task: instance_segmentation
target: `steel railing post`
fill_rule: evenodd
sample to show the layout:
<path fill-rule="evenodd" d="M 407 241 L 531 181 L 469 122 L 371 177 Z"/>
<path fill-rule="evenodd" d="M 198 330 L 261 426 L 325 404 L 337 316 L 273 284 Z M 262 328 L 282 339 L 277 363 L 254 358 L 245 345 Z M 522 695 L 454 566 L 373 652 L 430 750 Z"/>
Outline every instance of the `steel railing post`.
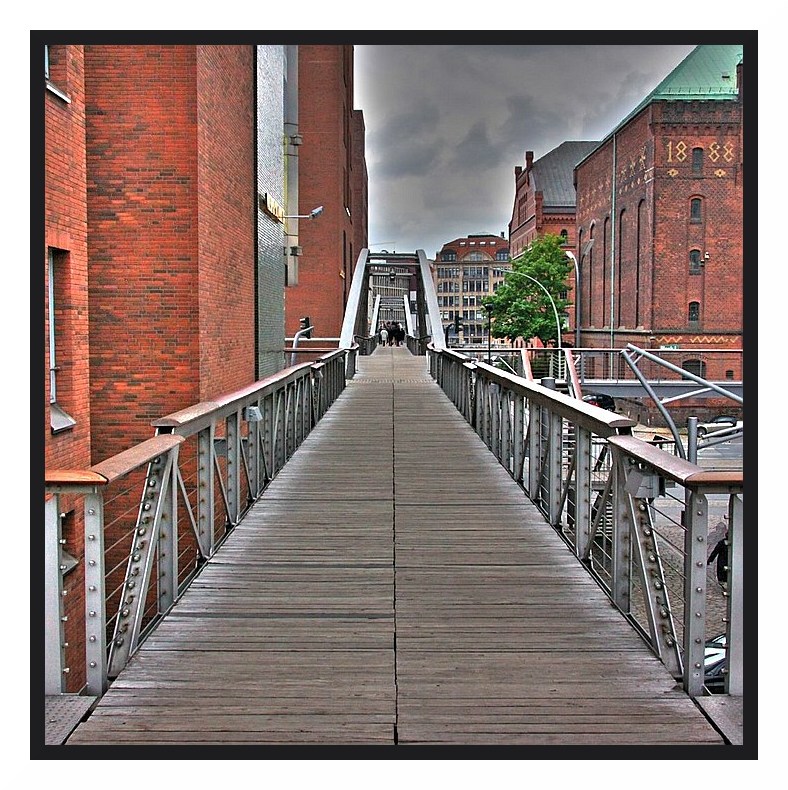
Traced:
<path fill-rule="evenodd" d="M 513 447 L 513 463 L 514 467 L 513 471 L 514 477 L 517 482 L 522 484 L 525 452 L 524 417 L 524 397 L 521 395 L 515 395 L 514 408 Z"/>
<path fill-rule="evenodd" d="M 197 439 L 197 509 L 198 539 L 201 553 L 205 557 L 210 557 L 213 553 L 215 538 L 215 530 L 214 525 L 215 513 L 214 500 L 215 496 L 214 485 L 214 448 L 215 426 L 212 422 L 207 428 L 199 431 Z"/>
<path fill-rule="evenodd" d="M 730 695 L 741 696 L 743 692 L 743 642 L 744 638 L 743 619 L 743 580 L 744 576 L 743 537 L 743 501 L 740 496 L 732 495 L 729 502 L 729 509 L 728 600 L 727 654 L 728 660 L 727 691 Z"/>
<path fill-rule="evenodd" d="M 159 612 L 167 611 L 174 604 L 178 594 L 178 530 L 177 509 L 178 475 L 177 456 L 178 448 L 174 448 L 173 452 L 175 461 L 169 474 L 164 478 L 163 483 L 167 488 L 163 495 L 161 520 L 158 539 L 158 560 L 157 564 L 158 582 L 158 608 Z"/>
<path fill-rule="evenodd" d="M 44 576 L 45 586 L 44 617 L 45 623 L 45 694 L 57 695 L 65 692 L 65 672 L 63 592 L 63 574 L 61 568 L 61 548 L 62 532 L 59 507 L 59 496 L 55 494 L 45 502 Z"/>
<path fill-rule="evenodd" d="M 548 491 L 548 521 L 554 527 L 559 527 L 561 518 L 562 460 L 562 417 L 549 409 L 547 417 L 548 421 L 548 439 L 549 445 L 547 469 Z"/>
<path fill-rule="evenodd" d="M 98 493 L 90 493 L 85 496 L 84 507 L 85 533 L 85 625 L 86 647 L 86 690 L 90 695 L 101 696 L 106 690 L 108 683 L 107 624 L 104 539 L 104 523 L 103 496 Z"/>
<path fill-rule="evenodd" d="M 689 506 L 685 511 L 686 532 L 684 550 L 685 556 L 684 603 L 684 637 L 683 641 L 684 657 L 683 678 L 685 691 L 691 696 L 698 696 L 702 694 L 704 683 L 704 669 L 706 626 L 706 606 L 708 510 L 707 497 L 693 490 L 689 498 Z"/>
<path fill-rule="evenodd" d="M 238 518 L 240 510 L 240 446 L 239 413 L 236 411 L 226 417 L 225 422 L 225 429 L 227 453 L 226 476 L 226 485 L 228 505 L 228 515 L 229 527 L 235 526 L 238 522 Z"/>
<path fill-rule="evenodd" d="M 592 435 L 590 431 L 575 424 L 575 494 L 574 509 L 575 552 L 579 559 L 585 560 L 589 557 L 591 540 L 591 487 L 592 483 L 591 466 L 591 455 Z"/>
<path fill-rule="evenodd" d="M 613 514 L 612 524 L 611 575 L 611 597 L 618 608 L 625 613 L 630 612 L 631 570 L 631 528 L 627 503 L 626 478 L 623 469 L 623 463 L 629 463 L 629 459 L 625 459 L 619 464 L 613 459 L 610 470 Z"/>

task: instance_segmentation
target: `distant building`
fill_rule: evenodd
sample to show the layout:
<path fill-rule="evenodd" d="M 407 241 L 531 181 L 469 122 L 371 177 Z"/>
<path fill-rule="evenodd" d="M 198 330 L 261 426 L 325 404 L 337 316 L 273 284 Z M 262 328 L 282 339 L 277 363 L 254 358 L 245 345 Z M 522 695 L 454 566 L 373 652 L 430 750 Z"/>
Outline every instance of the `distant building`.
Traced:
<path fill-rule="evenodd" d="M 537 237 L 549 234 L 565 237 L 569 249 L 575 250 L 576 195 L 573 179 L 575 165 L 598 146 L 598 142 L 565 142 L 534 162 L 533 151 L 526 151 L 525 170 L 520 166 L 515 167 L 515 193 L 512 217 L 509 226 L 510 256 L 516 259 Z"/>
<path fill-rule="evenodd" d="M 708 379 L 741 379 L 741 357 L 736 354 L 710 354 L 705 351 L 741 349 L 743 322 L 743 48 L 739 45 L 704 45 L 696 48 L 576 166 L 578 255 L 581 284 L 581 346 L 622 348 L 628 343 L 653 348 L 677 349 L 668 359 L 678 366 Z"/>
<path fill-rule="evenodd" d="M 505 273 L 509 268 L 509 244 L 503 232 L 498 236 L 488 233 L 473 234 L 447 242 L 435 255 L 435 281 L 443 328 L 453 324 L 458 314 L 462 320 L 462 340 L 465 345 L 480 345 L 487 342 L 486 312 L 481 307 L 484 297 L 492 294 L 503 280 Z M 450 344 L 457 344 L 453 329 L 449 329 Z"/>

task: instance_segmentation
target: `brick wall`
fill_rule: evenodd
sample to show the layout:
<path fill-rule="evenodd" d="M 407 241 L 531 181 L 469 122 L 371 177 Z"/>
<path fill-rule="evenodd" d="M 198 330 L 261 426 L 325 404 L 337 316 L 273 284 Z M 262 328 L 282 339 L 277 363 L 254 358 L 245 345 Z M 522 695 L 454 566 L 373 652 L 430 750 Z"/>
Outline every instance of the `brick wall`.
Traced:
<path fill-rule="evenodd" d="M 45 91 L 45 179 L 45 245 L 44 255 L 45 353 L 45 402 L 44 425 L 46 466 L 50 468 L 78 468 L 90 464 L 90 414 L 88 348 L 88 277 L 85 128 L 84 64 L 83 49 L 79 46 L 52 46 L 50 50 L 50 81 L 70 102 L 50 90 Z M 49 344 L 49 313 L 48 262 L 50 249 L 55 251 L 55 290 L 56 363 L 60 370 L 56 372 L 57 402 L 77 424 L 70 430 L 52 436 L 50 428 Z"/>
<path fill-rule="evenodd" d="M 255 377 L 255 220 L 256 210 L 254 172 L 254 48 L 250 46 L 197 46 L 197 180 L 199 327 L 199 400 L 205 400 L 252 382 Z M 273 84 L 281 85 L 281 75 Z"/>
<path fill-rule="evenodd" d="M 251 47 L 205 47 L 171 46 L 113 47 L 86 46 L 88 201 L 91 267 L 90 298 L 92 413 L 95 463 L 151 435 L 150 420 L 211 396 L 249 383 L 254 377 L 254 299 L 253 76 Z"/>
<path fill-rule="evenodd" d="M 304 140 L 299 150 L 299 214 L 307 214 L 318 205 L 324 205 L 324 213 L 316 220 L 300 220 L 299 237 L 303 252 L 299 265 L 299 283 L 286 291 L 286 334 L 291 337 L 298 329 L 300 316 L 308 315 L 312 319 L 317 337 L 335 337 L 339 335 L 344 314 L 345 287 L 349 287 L 350 258 L 356 212 L 351 188 L 352 148 L 350 140 L 353 103 L 352 82 L 352 45 L 300 45 L 299 50 L 299 129 Z"/>

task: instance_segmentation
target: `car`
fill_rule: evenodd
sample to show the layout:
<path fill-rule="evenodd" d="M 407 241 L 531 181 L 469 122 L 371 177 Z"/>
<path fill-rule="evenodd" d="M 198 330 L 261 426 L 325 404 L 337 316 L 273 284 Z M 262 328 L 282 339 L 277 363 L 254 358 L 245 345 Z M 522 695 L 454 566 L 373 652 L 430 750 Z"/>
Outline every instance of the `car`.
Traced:
<path fill-rule="evenodd" d="M 612 396 L 602 393 L 591 393 L 582 397 L 583 401 L 610 411 L 615 411 L 615 401 Z"/>
<path fill-rule="evenodd" d="M 698 423 L 697 429 L 697 433 L 700 438 L 712 432 L 735 428 L 743 428 L 743 421 L 739 420 L 735 417 L 730 415 L 720 415 L 707 422 Z"/>
<path fill-rule="evenodd" d="M 704 684 L 710 693 L 725 693 L 725 678 L 727 671 L 727 647 L 726 634 L 722 633 L 706 642 L 705 647 L 704 670 Z"/>

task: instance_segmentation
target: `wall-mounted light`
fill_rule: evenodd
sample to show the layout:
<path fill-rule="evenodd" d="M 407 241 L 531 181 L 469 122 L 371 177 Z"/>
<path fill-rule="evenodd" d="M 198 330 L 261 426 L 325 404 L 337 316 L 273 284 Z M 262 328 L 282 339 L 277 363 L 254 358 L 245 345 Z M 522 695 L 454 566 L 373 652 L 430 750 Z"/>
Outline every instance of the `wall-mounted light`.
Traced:
<path fill-rule="evenodd" d="M 292 215 L 284 216 L 283 219 L 289 219 L 302 218 L 313 219 L 323 213 L 324 207 L 322 206 L 318 206 L 312 210 L 309 214 L 303 215 Z"/>

